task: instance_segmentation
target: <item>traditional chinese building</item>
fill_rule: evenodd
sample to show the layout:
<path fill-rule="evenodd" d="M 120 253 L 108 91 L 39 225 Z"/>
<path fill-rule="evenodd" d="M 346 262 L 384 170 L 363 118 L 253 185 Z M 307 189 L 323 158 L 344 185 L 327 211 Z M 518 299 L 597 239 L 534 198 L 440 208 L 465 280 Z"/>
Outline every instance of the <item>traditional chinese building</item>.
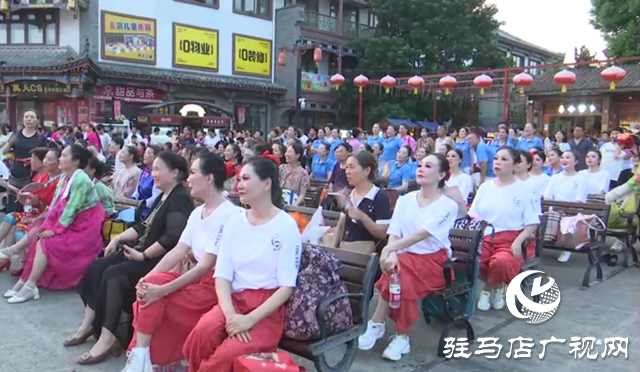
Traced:
<path fill-rule="evenodd" d="M 204 0 L 137 0 L 134 8 L 129 0 L 89 1 L 65 1 L 33 0 L 28 5 L 19 1 L 11 2 L 7 13 L 0 14 L 0 24 L 7 23 L 5 35 L 0 27 L 0 80 L 4 101 L 0 106 L 0 120 L 19 125 L 23 111 L 32 107 L 41 111 L 44 124 L 75 124 L 89 121 L 112 122 L 123 116 L 142 125 L 182 124 L 179 104 L 161 105 L 172 102 L 201 102 L 206 107 L 203 118 L 194 123 L 209 126 L 235 126 L 243 129 L 266 130 L 275 116 L 275 108 L 285 92 L 284 88 L 273 83 L 273 5 L 271 1 L 264 2 Z M 28 21 L 31 17 L 42 21 L 34 28 Z"/>

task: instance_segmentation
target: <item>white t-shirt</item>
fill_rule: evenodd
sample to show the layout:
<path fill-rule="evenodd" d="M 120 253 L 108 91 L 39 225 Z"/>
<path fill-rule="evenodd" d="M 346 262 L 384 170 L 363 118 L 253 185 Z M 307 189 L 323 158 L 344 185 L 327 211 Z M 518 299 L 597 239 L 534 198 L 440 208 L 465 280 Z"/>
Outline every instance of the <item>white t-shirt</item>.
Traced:
<path fill-rule="evenodd" d="M 583 177 L 584 180 L 587 184 L 587 195 L 594 194 L 600 194 L 605 193 L 609 191 L 610 179 L 610 174 L 605 170 L 600 170 L 596 172 L 591 172 L 587 169 L 579 172 Z"/>
<path fill-rule="evenodd" d="M 232 219 L 225 227 L 217 261 L 214 277 L 225 279 L 231 282 L 233 291 L 238 292 L 247 289 L 275 289 L 281 287 L 295 287 L 297 278 L 302 248 L 302 240 L 297 224 L 293 218 L 284 211 L 280 212 L 268 222 L 258 226 L 252 225 L 247 218 L 247 210 Z"/>
<path fill-rule="evenodd" d="M 566 175 L 564 171 L 563 172 L 553 175 L 550 180 L 543 197 L 550 200 L 566 202 L 586 202 L 587 196 L 587 182 L 580 173 L 570 176 Z"/>
<path fill-rule="evenodd" d="M 541 201 L 546 185 L 542 186 L 541 181 L 542 179 L 538 176 L 531 176 L 531 174 L 527 180 L 521 180 L 529 191 L 534 201 L 539 201 L 536 203 L 534 203 L 534 209 L 537 215 L 542 215 Z M 547 183 L 549 177 L 547 175 Z"/>
<path fill-rule="evenodd" d="M 469 195 L 473 190 L 474 185 L 473 180 L 471 176 L 463 172 L 462 171 L 459 175 L 455 176 L 451 176 L 446 182 L 446 187 L 453 187 L 457 186 L 459 189 L 462 196 L 463 200 L 467 201 Z"/>
<path fill-rule="evenodd" d="M 617 181 L 622 170 L 623 158 L 624 154 L 621 150 L 617 143 L 613 142 L 608 142 L 603 144 L 600 150 L 602 157 L 600 170 L 606 170 L 609 174 L 609 180 Z"/>
<path fill-rule="evenodd" d="M 190 215 L 187 224 L 182 233 L 179 241 L 190 247 L 196 260 L 200 262 L 205 253 L 216 255 L 218 254 L 223 232 L 225 227 L 233 217 L 244 210 L 229 201 L 224 201 L 208 216 L 203 219 L 202 216 L 204 205 L 197 207 Z"/>
<path fill-rule="evenodd" d="M 211 135 L 206 135 L 204 141 L 204 142 L 205 147 L 209 147 L 212 148 L 220 141 L 220 137 L 217 135 L 213 137 L 209 136 Z"/>
<path fill-rule="evenodd" d="M 485 231 L 485 236 L 489 236 L 493 232 L 498 233 L 504 231 L 518 231 L 523 230 L 526 226 L 540 223 L 538 213 L 536 213 L 536 204 L 539 205 L 541 201 L 536 201 L 528 187 L 522 180 L 516 180 L 513 184 L 506 186 L 498 186 L 495 179 L 486 182 L 481 185 L 476 194 L 470 209 L 469 214 L 472 218 L 485 221 L 494 227 L 489 226 Z"/>
<path fill-rule="evenodd" d="M 435 253 L 444 248 L 451 257 L 451 243 L 449 239 L 449 232 L 453 227 L 458 211 L 458 205 L 452 199 L 442 194 L 437 200 L 426 206 L 420 207 L 417 199 L 419 191 L 414 191 L 400 197 L 396 204 L 391 223 L 388 229 L 388 234 L 401 238 L 409 236 L 421 229 L 426 231 L 431 235 L 426 239 L 421 241 L 397 253 L 403 253 L 408 252 L 421 255 Z"/>
<path fill-rule="evenodd" d="M 541 175 L 536 175 L 530 174 L 530 178 L 527 180 L 529 184 L 531 184 L 534 189 L 537 193 L 538 199 L 543 197 L 550 180 L 550 176 L 544 173 L 540 174 Z"/>

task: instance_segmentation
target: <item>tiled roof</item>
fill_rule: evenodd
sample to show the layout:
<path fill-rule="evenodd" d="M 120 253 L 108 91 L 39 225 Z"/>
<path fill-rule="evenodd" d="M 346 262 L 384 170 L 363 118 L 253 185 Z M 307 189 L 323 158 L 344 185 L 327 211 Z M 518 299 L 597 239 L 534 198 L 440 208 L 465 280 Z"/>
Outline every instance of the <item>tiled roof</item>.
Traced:
<path fill-rule="evenodd" d="M 586 92 L 609 91 L 609 83 L 602 79 L 600 74 L 606 67 L 599 68 L 589 67 L 578 67 L 570 70 L 576 74 L 576 82 L 568 87 L 567 85 L 568 92 L 578 92 L 582 93 Z M 560 93 L 561 87 L 555 83 L 553 78 L 556 72 L 548 72 L 534 78 L 534 84 L 525 90 L 528 95 L 538 95 L 554 93 Z M 625 90 L 640 90 L 640 65 L 621 65 L 621 67 L 626 70 L 627 74 L 624 80 L 616 84 L 616 89 Z"/>
<path fill-rule="evenodd" d="M 243 78 L 197 72 L 190 72 L 179 70 L 164 69 L 145 66 L 139 66 L 101 62 L 94 62 L 96 72 L 99 76 L 121 78 L 137 80 L 150 80 L 170 83 L 174 83 L 203 86 L 210 86 L 222 88 L 248 90 L 264 92 L 275 94 L 285 94 L 286 88 L 268 81 L 261 81 L 257 79 Z"/>
<path fill-rule="evenodd" d="M 498 35 L 499 41 L 506 43 L 515 44 L 521 47 L 534 50 L 542 54 L 546 54 L 548 57 L 563 58 L 563 53 L 556 52 L 537 45 L 517 37 L 499 28 Z"/>
<path fill-rule="evenodd" d="M 0 47 L 0 70 L 17 70 L 40 69 L 57 69 L 74 64 L 84 59 L 79 55 L 70 47 L 33 47 L 23 46 L 21 47 Z"/>

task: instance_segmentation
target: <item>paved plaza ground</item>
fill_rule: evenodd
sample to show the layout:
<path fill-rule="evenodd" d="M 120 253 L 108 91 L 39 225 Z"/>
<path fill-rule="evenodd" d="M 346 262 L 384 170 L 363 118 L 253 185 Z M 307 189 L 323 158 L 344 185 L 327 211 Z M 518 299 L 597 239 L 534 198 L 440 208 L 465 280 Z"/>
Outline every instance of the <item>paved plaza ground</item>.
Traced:
<path fill-rule="evenodd" d="M 395 371 L 400 372 L 504 372 L 586 372 L 597 371 L 634 372 L 640 369 L 640 269 L 631 268 L 608 280 L 585 291 L 579 288 L 587 257 L 575 255 L 568 264 L 557 264 L 552 254 L 545 257 L 542 269 L 557 280 L 562 296 L 562 302 L 558 311 L 552 319 L 542 325 L 530 325 L 511 316 L 507 310 L 478 314 L 472 321 L 478 337 L 499 337 L 503 347 L 500 359 L 492 360 L 473 355 L 469 360 L 454 359 L 446 361 L 435 356 L 440 326 L 420 322 L 411 330 L 412 352 L 400 362 L 394 363 L 381 360 L 380 355 L 387 341 L 380 342 L 372 352 L 359 352 L 351 372 Z M 0 301 L 0 325 L 2 332 L 0 339 L 0 372 L 69 372 L 73 371 L 94 372 L 119 372 L 125 364 L 125 358 L 112 359 L 98 366 L 82 367 L 73 364 L 73 360 L 89 349 L 91 344 L 65 349 L 61 343 L 78 325 L 82 315 L 82 303 L 74 292 L 52 292 L 42 290 L 40 300 L 16 305 Z M 575 360 L 570 353 L 569 341 L 572 336 L 603 338 L 619 336 L 629 338 L 628 359 L 622 357 L 593 360 Z M 534 338 L 535 342 L 531 359 L 509 359 L 504 356 L 509 350 L 508 340 L 519 336 Z M 565 344 L 549 344 L 544 360 L 537 359 L 542 347 L 538 342 L 552 337 L 568 339 Z M 14 280 L 5 272 L 0 275 L 0 290 L 4 291 L 12 286 Z M 311 364 L 301 361 L 310 371 L 314 371 Z M 603 346 L 596 346 L 595 350 L 602 354 Z"/>

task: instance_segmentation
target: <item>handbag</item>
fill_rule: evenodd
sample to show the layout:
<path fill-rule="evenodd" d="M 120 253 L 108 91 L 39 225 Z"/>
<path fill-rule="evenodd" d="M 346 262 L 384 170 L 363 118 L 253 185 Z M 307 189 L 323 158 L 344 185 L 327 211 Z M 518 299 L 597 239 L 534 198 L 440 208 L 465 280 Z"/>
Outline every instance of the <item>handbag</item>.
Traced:
<path fill-rule="evenodd" d="M 350 242 L 342 241 L 338 244 L 340 249 L 348 250 L 353 252 L 365 254 L 370 254 L 376 251 L 377 247 L 376 242 L 372 241 L 356 241 Z"/>
<path fill-rule="evenodd" d="M 305 367 L 298 366 L 295 364 L 289 353 L 283 352 L 275 352 L 273 353 L 263 353 L 247 355 L 236 357 L 233 363 L 233 372 L 293 372 L 306 371 Z"/>
<path fill-rule="evenodd" d="M 589 243 L 590 243 L 590 231 L 602 232 L 605 230 L 606 226 L 602 220 L 596 215 L 588 215 L 576 214 L 578 215 L 567 217 L 563 217 L 560 223 L 560 230 L 558 235 L 557 244 L 563 247 L 579 250 Z"/>
<path fill-rule="evenodd" d="M 617 228 L 619 229 L 627 227 L 627 215 L 634 214 L 633 223 L 636 227 L 638 223 L 638 218 L 635 214 L 638 202 L 636 193 L 631 193 L 626 197 L 620 205 L 615 202 L 610 202 L 611 208 L 609 216 L 608 223 L 609 228 Z"/>
<path fill-rule="evenodd" d="M 560 231 L 560 222 L 564 215 L 560 213 L 551 209 L 546 213 L 547 218 L 543 240 L 546 243 L 555 243 L 558 239 L 558 235 Z"/>
<path fill-rule="evenodd" d="M 103 230 L 102 228 L 103 241 L 107 244 L 117 236 L 122 233 L 128 228 L 126 222 L 119 220 L 114 220 L 110 219 L 103 222 Z"/>

